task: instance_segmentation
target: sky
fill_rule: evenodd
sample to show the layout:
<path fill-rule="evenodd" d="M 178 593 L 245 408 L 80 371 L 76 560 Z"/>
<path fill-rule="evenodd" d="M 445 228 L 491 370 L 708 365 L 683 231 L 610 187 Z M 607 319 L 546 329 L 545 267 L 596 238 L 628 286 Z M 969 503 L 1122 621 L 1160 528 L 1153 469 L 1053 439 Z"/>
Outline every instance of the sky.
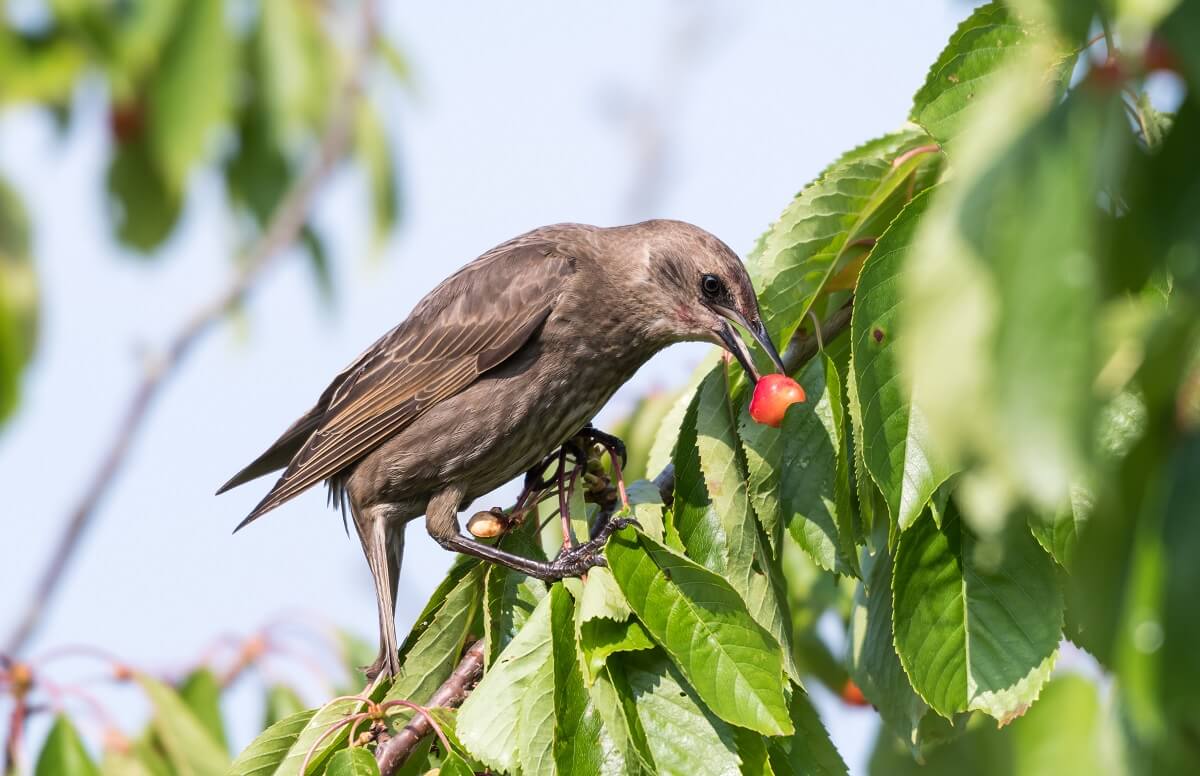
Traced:
<path fill-rule="evenodd" d="M 308 269 L 291 254 L 274 269 L 237 320 L 217 327 L 167 386 L 94 523 L 31 653 L 74 643 L 97 646 L 144 668 L 165 671 L 190 663 L 221 634 L 247 634 L 287 612 L 308 612 L 374 640 L 376 617 L 372 585 L 360 551 L 316 488 L 235 536 L 230 531 L 266 491 L 266 480 L 215 498 L 212 492 L 306 409 L 338 370 L 405 315 L 441 278 L 495 244 L 538 225 L 568 220 L 608 225 L 649 217 L 679 218 L 701 225 L 744 254 L 800 188 L 839 153 L 901 124 L 927 69 L 971 3 L 940 0 L 859 0 L 836 3 L 616 2 L 586 4 L 531 1 L 520 3 L 406 3 L 387 8 L 386 30 L 414 65 L 415 91 L 385 94 L 384 118 L 401 154 L 404 223 L 380 253 L 370 251 L 367 206 L 354 172 L 342 173 L 318 197 L 315 219 L 332 238 L 336 297 L 332 307 L 318 301 Z M 109 439 L 146 357 L 227 281 L 239 234 L 220 205 L 220 180 L 203 174 L 194 179 L 186 221 L 153 262 L 127 253 L 112 240 L 105 216 L 102 173 L 110 149 L 96 95 L 83 92 L 77 125 L 62 139 L 45 118 L 23 110 L 0 117 L 0 172 L 19 187 L 35 217 L 35 254 L 42 290 L 41 340 L 18 413 L 0 434 L 6 544 L 0 564 L 0 634 L 9 631 L 69 510 Z M 403 635 L 451 560 L 416 525 L 409 530 L 396 619 Z M 601 428 L 650 387 L 681 385 L 705 348 L 681 344 L 649 362 L 599 416 Z M 863 772 L 875 725 L 872 712 L 851 712 L 818 690 L 813 693 L 853 774 Z M 667 164 L 657 197 L 637 198 L 639 131 L 625 119 L 631 110 L 648 110 L 663 135 Z M 233 746 L 246 744 L 260 712 L 248 689 L 231 703 Z M 702 8 L 699 46 L 679 59 L 680 21 Z M 114 690 L 111 705 L 120 715 L 140 713 L 137 701 Z M 478 501 L 484 507 L 506 503 L 509 492 Z"/>

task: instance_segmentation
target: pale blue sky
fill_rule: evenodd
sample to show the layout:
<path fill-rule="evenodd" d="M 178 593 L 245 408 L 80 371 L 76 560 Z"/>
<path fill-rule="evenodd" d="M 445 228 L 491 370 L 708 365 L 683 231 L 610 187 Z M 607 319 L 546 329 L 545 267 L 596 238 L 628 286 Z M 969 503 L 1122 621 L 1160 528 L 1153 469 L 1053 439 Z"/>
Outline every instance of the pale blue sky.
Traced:
<path fill-rule="evenodd" d="M 373 640 L 376 614 L 366 563 L 319 490 L 306 494 L 235 537 L 229 532 L 265 491 L 265 481 L 214 499 L 213 490 L 307 408 L 333 374 L 402 316 L 442 277 L 495 243 L 539 224 L 566 220 L 608 224 L 626 222 L 633 164 L 628 133 L 610 119 L 618 94 L 655 99 L 663 92 L 667 42 L 684 3 L 556 3 L 403 3 L 387 14 L 388 30 L 413 61 L 419 95 L 389 99 L 385 117 L 401 147 L 406 223 L 378 260 L 367 259 L 365 204 L 352 180 L 338 180 L 319 200 L 319 219 L 335 236 L 336 312 L 321 309 L 302 263 L 286 261 L 249 304 L 242 326 L 224 325 L 200 346 L 182 373 L 168 386 L 100 513 L 33 652 L 69 642 L 97 645 L 150 669 L 184 665 L 219 633 L 247 633 L 284 610 L 311 609 Z M 7 632 L 71 504 L 106 443 L 138 372 L 139 352 L 152 351 L 193 307 L 225 282 L 237 234 L 216 203 L 219 180 L 197 179 L 189 219 L 155 264 L 122 255 L 107 232 L 101 186 L 108 139 L 92 98 L 62 143 L 48 122 L 20 112 L 0 122 L 0 170 L 19 186 L 36 216 L 36 253 L 44 295 L 41 349 L 26 379 L 22 409 L 0 437 L 6 544 L 0 572 L 0 632 Z M 685 75 L 668 125 L 672 177 L 655 215 L 695 221 L 743 252 L 807 180 L 841 151 L 899 125 L 929 65 L 970 3 L 941 0 L 861 0 L 837 3 L 710 3 L 712 39 Z M 400 583 L 399 625 L 406 629 L 450 560 L 414 526 Z M 679 345 L 650 362 L 600 417 L 613 418 L 649 385 L 678 385 L 702 350 Z M 848 711 L 817 694 L 851 770 L 861 772 L 873 731 L 873 714 Z M 248 689 L 234 702 L 234 744 L 244 744 L 259 713 Z M 127 695 L 114 695 L 114 708 L 133 719 L 138 703 Z"/>

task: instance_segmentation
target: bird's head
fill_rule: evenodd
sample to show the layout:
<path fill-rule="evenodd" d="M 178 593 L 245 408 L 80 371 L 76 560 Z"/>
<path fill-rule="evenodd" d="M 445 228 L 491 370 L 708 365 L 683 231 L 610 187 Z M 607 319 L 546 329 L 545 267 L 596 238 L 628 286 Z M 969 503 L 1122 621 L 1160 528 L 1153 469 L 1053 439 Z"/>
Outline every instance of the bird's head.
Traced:
<path fill-rule="evenodd" d="M 637 231 L 645 250 L 638 251 L 639 281 L 650 286 L 641 299 L 653 306 L 655 334 L 669 341 L 710 341 L 723 347 L 734 356 L 752 379 L 756 381 L 760 377 L 747 347 L 734 325 L 746 330 L 762 348 L 779 371 L 785 371 L 779 353 L 767 334 L 748 273 L 738 256 L 723 242 L 708 232 L 685 222 L 659 220 L 628 227 Z"/>

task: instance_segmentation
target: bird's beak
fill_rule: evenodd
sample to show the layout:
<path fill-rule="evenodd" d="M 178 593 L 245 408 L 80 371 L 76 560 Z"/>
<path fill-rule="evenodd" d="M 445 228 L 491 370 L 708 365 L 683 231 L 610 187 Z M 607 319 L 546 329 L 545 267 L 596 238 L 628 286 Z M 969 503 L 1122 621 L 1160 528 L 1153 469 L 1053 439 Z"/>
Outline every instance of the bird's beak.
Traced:
<path fill-rule="evenodd" d="M 714 306 L 715 311 L 726 319 L 717 334 L 728 351 L 732 353 L 753 381 L 757 382 L 760 377 L 749 351 L 744 342 L 737 333 L 732 324 L 736 323 L 746 329 L 763 348 L 780 373 L 786 372 L 778 351 L 766 332 L 765 326 L 758 316 L 751 323 L 737 310 L 722 306 Z"/>

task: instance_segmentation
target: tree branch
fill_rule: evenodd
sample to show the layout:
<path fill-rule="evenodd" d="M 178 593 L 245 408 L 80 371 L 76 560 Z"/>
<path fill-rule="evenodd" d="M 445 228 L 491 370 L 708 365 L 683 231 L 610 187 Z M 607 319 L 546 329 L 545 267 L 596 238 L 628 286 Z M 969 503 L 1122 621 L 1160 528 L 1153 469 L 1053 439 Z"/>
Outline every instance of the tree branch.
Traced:
<path fill-rule="evenodd" d="M 427 707 L 456 708 L 465 700 L 469 692 L 483 675 L 484 642 L 481 638 L 469 647 L 452 673 L 431 697 Z M 426 716 L 418 714 L 396 735 L 380 744 L 376 752 L 376 759 L 382 776 L 393 776 L 422 739 L 432 731 L 432 726 Z"/>
<path fill-rule="evenodd" d="M 828 343 L 842 333 L 850 325 L 852 313 L 852 298 L 820 324 L 819 337 L 817 332 L 805 335 L 797 331 L 781 356 L 787 373 L 794 373 L 819 353 L 822 342 Z M 675 473 L 673 464 L 669 462 L 653 481 L 666 505 L 672 504 L 675 482 Z"/>
<path fill-rule="evenodd" d="M 148 365 L 128 402 L 117 430 L 78 501 L 69 513 L 62 532 L 37 583 L 31 599 L 4 647 L 12 657 L 20 652 L 41 623 L 88 526 L 123 465 L 133 442 L 145 424 L 148 412 L 169 377 L 177 373 L 196 344 L 228 313 L 255 290 L 269 269 L 296 238 L 305 223 L 316 192 L 346 152 L 353 104 L 361 95 L 361 79 L 370 48 L 375 39 L 373 2 L 364 2 L 365 33 L 363 46 L 356 56 L 337 95 L 329 123 L 325 129 L 311 164 L 293 183 L 277 205 L 265 229 L 245 253 L 229 283 L 214 298 L 199 307 L 171 339 L 157 360 Z"/>

